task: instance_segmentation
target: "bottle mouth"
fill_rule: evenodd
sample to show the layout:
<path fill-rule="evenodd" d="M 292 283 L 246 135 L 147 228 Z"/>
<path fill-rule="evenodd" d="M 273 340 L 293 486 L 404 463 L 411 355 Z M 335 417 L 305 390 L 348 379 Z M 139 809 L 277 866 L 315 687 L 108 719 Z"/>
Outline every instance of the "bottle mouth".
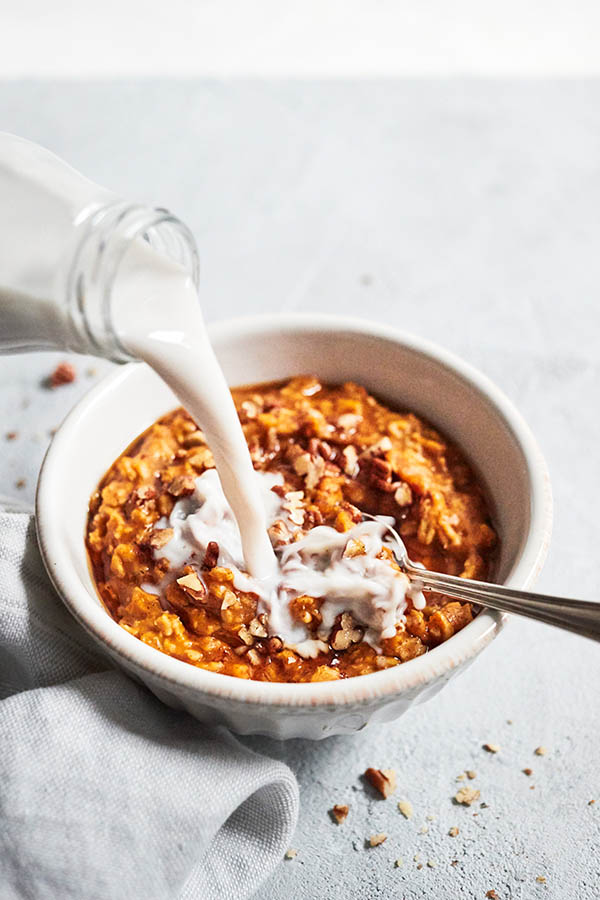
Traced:
<path fill-rule="evenodd" d="M 112 309 L 113 292 L 125 254 L 135 241 L 143 240 L 161 255 L 180 264 L 198 288 L 199 281 L 199 258 L 194 238 L 189 228 L 168 210 L 158 207 L 149 207 L 122 202 L 94 208 L 80 218 L 77 226 L 82 232 L 68 280 L 67 292 L 73 336 L 71 349 L 105 357 L 119 363 L 132 362 L 135 358 L 122 344 L 114 327 Z"/>

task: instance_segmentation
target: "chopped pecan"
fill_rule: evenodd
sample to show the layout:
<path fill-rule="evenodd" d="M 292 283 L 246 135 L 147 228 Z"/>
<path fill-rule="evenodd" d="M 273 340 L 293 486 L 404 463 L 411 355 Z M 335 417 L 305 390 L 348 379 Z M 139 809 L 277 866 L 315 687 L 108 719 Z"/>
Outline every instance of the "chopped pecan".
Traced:
<path fill-rule="evenodd" d="M 189 464 L 196 468 L 202 469 L 213 468 L 215 467 L 214 459 L 211 450 L 207 447 L 198 447 L 188 458 Z"/>
<path fill-rule="evenodd" d="M 188 475 L 178 475 L 171 480 L 167 486 L 167 492 L 173 496 L 178 497 L 188 496 L 194 492 L 195 488 L 195 482 L 193 477 Z"/>
<path fill-rule="evenodd" d="M 405 482 L 397 482 L 393 485 L 395 489 L 394 496 L 395 501 L 400 507 L 409 506 L 412 502 L 412 492 L 410 486 Z"/>
<path fill-rule="evenodd" d="M 348 816 L 349 810 L 349 806 L 336 804 L 330 811 L 331 816 L 337 824 L 342 824 Z"/>
<path fill-rule="evenodd" d="M 254 638 L 247 627 L 243 625 L 239 628 L 238 634 L 239 638 L 248 646 L 252 646 L 254 642 Z"/>
<path fill-rule="evenodd" d="M 362 420 L 362 416 L 351 413 L 345 413 L 338 418 L 337 423 L 337 427 L 344 431 L 355 430 Z"/>
<path fill-rule="evenodd" d="M 220 550 L 218 542 L 210 541 L 207 546 L 203 562 L 202 567 L 207 570 L 214 568 L 217 564 Z"/>
<path fill-rule="evenodd" d="M 396 775 L 395 770 L 391 769 L 384 770 L 372 768 L 368 768 L 365 772 L 365 777 L 374 788 L 385 798 L 391 795 L 396 790 Z"/>
<path fill-rule="evenodd" d="M 65 362 L 61 362 L 56 367 L 50 376 L 48 382 L 51 388 L 55 388 L 75 381 L 76 377 L 76 371 L 72 364 Z"/>
<path fill-rule="evenodd" d="M 258 638 L 264 638 L 268 636 L 267 628 L 265 627 L 266 619 L 264 615 L 253 619 L 250 623 L 248 627 L 250 634 Z"/>
<path fill-rule="evenodd" d="M 240 410 L 240 418 L 242 422 L 256 419 L 261 410 L 257 404 L 251 400 L 246 400 L 241 403 Z"/>
<path fill-rule="evenodd" d="M 130 516 L 135 509 L 141 508 L 151 500 L 156 499 L 156 490 L 149 485 L 143 485 L 138 488 L 134 489 L 127 500 L 125 506 L 126 515 Z"/>
<path fill-rule="evenodd" d="M 356 474 L 358 459 L 358 454 L 355 447 L 350 445 L 343 449 L 342 453 L 343 459 L 343 469 L 345 474 L 351 477 Z"/>
<path fill-rule="evenodd" d="M 371 473 L 372 477 L 379 478 L 386 480 L 391 480 L 392 470 L 391 464 L 384 459 L 376 457 L 371 460 Z"/>
<path fill-rule="evenodd" d="M 297 474 L 305 478 L 305 485 L 307 490 L 312 490 L 319 482 L 324 475 L 326 466 L 325 460 L 322 455 L 314 456 L 309 453 L 304 453 L 295 459 L 293 465 Z"/>
<path fill-rule="evenodd" d="M 329 461 L 333 459 L 335 455 L 335 452 L 329 443 L 319 438 L 312 437 L 309 441 L 308 445 L 309 453 L 314 457 L 321 456 L 325 461 Z"/>
<path fill-rule="evenodd" d="M 302 501 L 304 495 L 304 491 L 290 491 L 285 494 L 287 502 L 282 504 L 282 508 L 289 512 L 289 518 L 292 523 L 299 526 L 303 525 L 304 521 L 304 509 Z"/>
<path fill-rule="evenodd" d="M 207 592 L 205 586 L 199 577 L 195 572 L 191 571 L 177 579 L 177 584 L 194 600 L 199 601 L 205 598 Z"/>
<path fill-rule="evenodd" d="M 356 626 L 350 613 L 345 612 L 340 615 L 333 628 L 330 637 L 330 643 L 333 649 L 337 651 L 347 650 L 353 644 L 361 641 L 364 633 L 363 629 Z"/>
<path fill-rule="evenodd" d="M 233 606 L 237 605 L 238 601 L 237 595 L 232 591 L 228 589 L 225 589 L 222 595 L 221 611 L 225 611 Z"/>
<path fill-rule="evenodd" d="M 392 449 L 392 442 L 388 436 L 384 436 L 378 441 L 366 448 L 361 454 L 361 458 L 376 457 L 384 456 L 387 453 Z"/>
<path fill-rule="evenodd" d="M 311 529 L 323 524 L 324 520 L 323 516 L 319 507 L 315 505 L 311 505 L 305 509 L 305 516 L 304 525 L 305 529 Z"/>
<path fill-rule="evenodd" d="M 283 642 L 280 637 L 276 636 L 272 636 L 267 643 L 268 653 L 274 654 L 280 652 L 283 648 Z"/>
<path fill-rule="evenodd" d="M 166 545 L 172 538 L 174 534 L 174 529 L 170 528 L 165 528 L 161 529 L 155 529 L 151 531 L 144 539 L 141 545 L 152 549 L 160 549 Z"/>
<path fill-rule="evenodd" d="M 291 540 L 292 534 L 283 519 L 276 520 L 269 528 L 268 532 L 272 545 L 276 546 L 287 543 Z"/>
<path fill-rule="evenodd" d="M 181 442 L 183 447 L 188 449 L 193 447 L 200 446 L 205 444 L 205 437 L 203 432 L 199 429 L 198 429 L 186 435 L 184 439 Z"/>
<path fill-rule="evenodd" d="M 342 556 L 348 558 L 353 558 L 361 555 L 365 555 L 366 551 L 365 545 L 362 541 L 352 538 L 347 543 Z"/>

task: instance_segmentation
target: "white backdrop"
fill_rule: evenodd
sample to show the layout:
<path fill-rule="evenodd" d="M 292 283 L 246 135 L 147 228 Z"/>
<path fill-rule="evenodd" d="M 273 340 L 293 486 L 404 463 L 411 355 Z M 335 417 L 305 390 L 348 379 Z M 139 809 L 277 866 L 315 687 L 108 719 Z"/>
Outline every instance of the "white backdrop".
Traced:
<path fill-rule="evenodd" d="M 93 3 L 70 0 L 4 0 L 0 5 L 0 78 L 42 77 L 163 76 L 324 76 L 328 77 L 461 74 L 474 75 L 586 75 L 600 73 L 600 3 L 596 0 L 392 0 L 171 0 L 105 0 Z"/>

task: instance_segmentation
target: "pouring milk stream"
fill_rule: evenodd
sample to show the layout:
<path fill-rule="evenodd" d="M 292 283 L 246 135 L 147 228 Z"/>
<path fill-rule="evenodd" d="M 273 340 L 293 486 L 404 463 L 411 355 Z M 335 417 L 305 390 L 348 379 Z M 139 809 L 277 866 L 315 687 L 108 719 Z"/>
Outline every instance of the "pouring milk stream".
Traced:
<path fill-rule="evenodd" d="M 189 230 L 165 209 L 135 205 L 92 183 L 44 148 L 12 135 L 0 134 L 0 208 L 5 219 L 0 247 L 0 353 L 61 349 L 101 356 L 120 362 L 143 359 L 163 378 L 203 430 L 215 460 L 218 479 L 210 469 L 197 479 L 196 508 L 178 504 L 170 519 L 176 537 L 160 553 L 180 565 L 200 541 L 217 540 L 240 588 L 255 591 L 268 617 L 269 629 L 305 655 L 317 654 L 324 646 L 289 616 L 289 599 L 305 592 L 323 598 L 323 638 L 338 614 L 349 609 L 366 628 L 365 639 L 376 646 L 382 638 L 392 635 L 410 594 L 415 606 L 423 603 L 404 575 L 397 575 L 377 555 L 384 540 L 385 522 L 361 523 L 354 528 L 368 548 L 367 556 L 346 560 L 342 550 L 352 533 L 342 534 L 321 525 L 275 555 L 266 529 L 276 516 L 285 516 L 271 488 L 278 476 L 255 472 L 229 389 L 209 342 L 198 299 L 197 249 Z"/>

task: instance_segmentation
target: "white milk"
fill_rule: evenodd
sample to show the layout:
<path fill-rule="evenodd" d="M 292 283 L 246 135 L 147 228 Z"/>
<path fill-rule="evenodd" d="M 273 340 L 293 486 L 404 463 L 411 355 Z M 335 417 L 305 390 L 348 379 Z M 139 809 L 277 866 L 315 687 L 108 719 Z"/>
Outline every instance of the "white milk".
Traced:
<path fill-rule="evenodd" d="M 258 580 L 273 579 L 276 569 L 276 561 L 267 532 L 263 504 L 248 449 L 231 394 L 208 339 L 195 285 L 180 267 L 155 253 L 142 242 L 130 248 L 123 260 L 113 294 L 113 325 L 123 346 L 136 357 L 145 361 L 159 373 L 202 429 L 212 453 L 224 492 L 239 528 L 246 570 Z"/>
<path fill-rule="evenodd" d="M 219 543 L 219 563 L 233 571 L 235 587 L 243 591 L 257 593 L 259 600 L 259 611 L 267 614 L 270 634 L 275 634 L 302 656 L 311 657 L 328 650 L 327 639 L 338 615 L 347 610 L 365 629 L 364 639 L 379 651 L 381 641 L 394 635 L 397 623 L 403 621 L 408 597 L 416 608 L 423 608 L 425 601 L 423 594 L 413 589 L 407 576 L 394 570 L 389 563 L 377 557 L 386 541 L 387 527 L 393 520 L 383 517 L 357 524 L 349 532 L 341 533 L 326 525 L 313 528 L 304 536 L 277 549 L 278 572 L 274 581 L 262 582 L 245 573 L 239 531 L 222 489 L 217 471 L 210 469 L 197 478 L 194 494 L 177 502 L 170 516 L 159 521 L 156 527 L 173 529 L 173 537 L 166 545 L 155 551 L 155 558 L 167 558 L 173 571 L 167 574 L 160 586 L 144 585 L 145 590 L 161 594 L 186 562 L 202 559 L 210 540 Z M 284 501 L 271 488 L 284 482 L 279 473 L 252 472 L 251 478 L 261 499 L 261 506 L 268 525 L 282 518 L 292 534 L 297 529 L 283 505 Z M 315 640 L 304 624 L 292 618 L 289 607 L 290 601 L 302 595 L 323 598 L 321 607 L 322 625 Z M 356 556 L 344 555 L 348 543 L 361 540 L 366 552 Z"/>

